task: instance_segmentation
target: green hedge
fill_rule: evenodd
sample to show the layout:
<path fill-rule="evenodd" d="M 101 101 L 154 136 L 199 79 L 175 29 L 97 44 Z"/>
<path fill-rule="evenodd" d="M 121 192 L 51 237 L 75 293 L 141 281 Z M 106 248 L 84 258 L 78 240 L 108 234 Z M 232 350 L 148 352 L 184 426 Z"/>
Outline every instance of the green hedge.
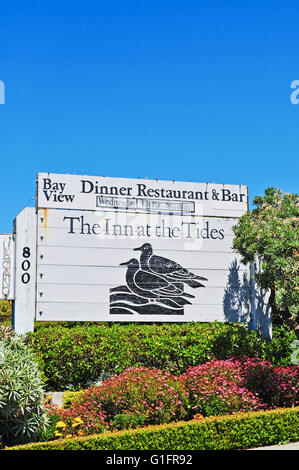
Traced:
<path fill-rule="evenodd" d="M 108 432 L 98 435 L 39 443 L 30 444 L 6 449 L 7 450 L 224 450 L 243 449 L 299 440 L 299 407 L 286 409 L 279 409 L 268 411 L 244 413 L 229 416 L 211 417 L 203 421 L 190 421 L 158 426 L 150 426 L 145 428 L 128 431 Z"/>
<path fill-rule="evenodd" d="M 35 332 L 28 334 L 27 341 L 40 362 L 40 366 L 47 381 L 48 390 L 79 390 L 108 375 L 122 372 L 125 368 L 141 366 L 166 369 L 175 374 L 180 374 L 186 371 L 189 366 L 198 365 L 213 359 L 227 359 L 234 356 L 243 356 L 258 357 L 269 360 L 276 365 L 289 365 L 292 350 L 290 345 L 296 337 L 285 328 L 277 327 L 273 328 L 273 341 L 269 343 L 264 342 L 255 331 L 249 331 L 246 324 L 213 323 L 126 324 L 118 323 L 89 324 L 83 325 L 74 324 L 68 327 L 60 324 L 39 326 Z"/>

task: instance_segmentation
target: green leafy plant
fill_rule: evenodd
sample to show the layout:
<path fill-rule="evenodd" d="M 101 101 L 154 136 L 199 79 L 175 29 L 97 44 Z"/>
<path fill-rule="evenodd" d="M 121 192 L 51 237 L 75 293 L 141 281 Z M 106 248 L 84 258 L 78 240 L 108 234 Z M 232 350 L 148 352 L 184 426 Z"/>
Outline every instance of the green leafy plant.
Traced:
<path fill-rule="evenodd" d="M 12 336 L 10 339 L 4 338 L 0 340 L 0 427 L 3 440 L 7 444 L 27 442 L 34 440 L 38 435 L 42 428 L 46 427 L 47 417 L 43 404 L 43 384 L 39 370 L 33 355 L 24 343 L 23 339 L 17 336 Z"/>
<path fill-rule="evenodd" d="M 3 339 L 10 339 L 15 334 L 13 328 L 7 325 L 0 325 L 0 340 Z"/>
<path fill-rule="evenodd" d="M 299 196 L 295 194 L 288 194 L 274 188 L 265 189 L 265 195 L 256 197 L 253 202 L 255 209 L 243 215 L 234 229 L 235 236 L 233 244 L 242 256 L 243 262 L 248 263 L 260 260 L 262 269 L 256 274 L 256 279 L 261 287 L 270 291 L 270 301 L 274 320 L 279 323 L 286 323 L 295 333 L 299 339 Z"/>
<path fill-rule="evenodd" d="M 0 300 L 0 321 L 3 322 L 8 325 L 11 323 L 11 314 L 12 312 L 11 301 L 5 300 Z"/>
<path fill-rule="evenodd" d="M 275 365 L 289 365 L 292 352 L 291 345 L 296 336 L 283 326 L 273 327 L 273 339 L 271 343 L 264 343 L 256 331 L 248 331 L 247 324 L 209 323 L 198 323 L 183 324 L 101 324 L 73 325 L 69 327 L 62 325 L 39 325 L 36 332 L 28 334 L 27 340 L 28 344 L 38 358 L 40 367 L 46 377 L 48 390 L 79 390 L 96 384 L 110 376 L 114 376 L 128 368 L 141 366 L 166 370 L 177 376 L 183 373 L 191 366 L 202 364 L 212 359 L 227 359 L 234 356 L 258 357 L 269 360 Z"/>
<path fill-rule="evenodd" d="M 124 413 L 120 414 L 116 414 L 113 419 L 111 424 L 112 428 L 117 430 L 128 429 L 134 429 L 139 427 L 143 427 L 146 425 L 147 421 L 147 416 L 145 415 L 137 415 L 133 413 Z"/>

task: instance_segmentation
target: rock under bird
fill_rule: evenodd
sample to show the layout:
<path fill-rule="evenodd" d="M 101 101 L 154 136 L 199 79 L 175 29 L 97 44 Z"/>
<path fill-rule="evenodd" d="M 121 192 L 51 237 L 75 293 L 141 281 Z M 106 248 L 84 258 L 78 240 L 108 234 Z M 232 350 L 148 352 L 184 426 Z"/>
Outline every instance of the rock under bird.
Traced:
<path fill-rule="evenodd" d="M 207 281 L 208 279 L 197 275 L 184 268 L 176 262 L 167 258 L 155 255 L 153 253 L 152 244 L 146 243 L 141 246 L 137 248 L 134 248 L 134 251 L 141 251 L 140 262 L 142 269 L 145 271 L 158 275 L 171 282 L 181 282 L 185 283 L 194 288 L 199 287 L 206 287 L 198 281 Z"/>

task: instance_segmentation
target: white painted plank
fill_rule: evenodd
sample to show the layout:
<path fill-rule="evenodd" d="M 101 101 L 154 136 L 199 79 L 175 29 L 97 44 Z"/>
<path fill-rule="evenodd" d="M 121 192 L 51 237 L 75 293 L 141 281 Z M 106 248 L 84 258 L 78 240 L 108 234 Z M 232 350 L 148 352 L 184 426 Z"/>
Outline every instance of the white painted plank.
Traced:
<path fill-rule="evenodd" d="M 39 228 L 38 246 L 64 246 L 97 248 L 100 247 L 109 249 L 115 247 L 116 243 L 119 248 L 125 248 L 132 249 L 147 242 L 154 243 L 155 249 L 169 250 L 171 241 L 171 250 L 208 251 L 215 251 L 219 252 L 224 251 L 231 251 L 233 242 L 233 233 L 225 233 L 225 241 L 222 239 L 187 239 L 187 238 L 175 240 L 161 239 L 154 237 L 146 239 L 142 237 L 138 238 L 134 237 L 112 238 L 113 237 L 106 238 L 90 235 L 78 234 L 70 235 L 64 229 L 50 228 L 47 229 Z"/>
<path fill-rule="evenodd" d="M 163 181 L 143 179 L 118 178 L 94 176 L 38 173 L 37 204 L 38 208 L 56 208 L 88 210 L 111 210 L 111 205 L 103 203 L 103 194 L 108 202 L 109 197 L 113 208 L 118 205 L 120 212 L 125 206 L 140 212 L 150 205 L 151 210 L 155 210 L 157 203 L 161 201 L 160 207 L 166 210 L 167 204 L 176 207 L 181 201 L 186 203 L 184 207 L 188 207 L 194 203 L 194 209 L 196 214 L 240 217 L 247 209 L 247 187 L 243 185 L 233 185 L 171 181 Z"/>
<path fill-rule="evenodd" d="M 132 258 L 140 259 L 140 252 L 124 249 L 109 249 L 100 247 L 91 249 L 87 247 L 76 248 L 72 247 L 66 247 L 38 246 L 38 262 L 39 266 L 46 265 L 91 266 L 112 266 L 119 267 L 120 263 L 126 262 Z M 235 260 L 239 263 L 241 259 L 240 255 L 230 252 L 216 252 L 212 253 L 208 252 L 176 251 L 168 251 L 158 250 L 154 252 L 160 256 L 169 258 L 180 264 L 185 268 L 191 270 L 198 269 L 202 270 L 209 269 L 228 269 Z"/>
<path fill-rule="evenodd" d="M 51 188 L 45 192 L 49 203 L 38 211 L 37 264 L 37 320 L 44 320 L 137 321 L 202 321 L 220 320 L 243 321 L 249 310 L 248 293 L 248 281 L 243 285 L 243 275 L 248 275 L 248 269 L 240 265 L 241 257 L 232 250 L 233 236 L 232 227 L 237 223 L 236 217 L 246 210 L 247 197 L 242 202 L 224 201 L 219 202 L 208 198 L 217 190 L 223 194 L 232 194 L 237 188 L 222 186 L 205 186 L 206 201 L 194 201 L 195 213 L 173 214 L 144 213 L 144 209 L 127 212 L 122 209 L 116 211 L 107 207 L 103 209 L 95 205 L 98 196 L 94 194 L 81 195 L 77 185 L 83 183 L 79 178 L 62 180 L 52 175 L 42 176 L 42 184 L 52 184 Z M 141 252 L 133 249 L 150 242 L 155 255 L 162 256 L 207 279 L 207 287 L 194 289 L 188 284 L 178 294 L 158 299 L 144 290 L 138 293 L 132 287 L 134 294 L 126 287 L 126 277 L 127 267 L 120 264 L 133 258 L 140 260 Z M 156 208 L 152 195 L 157 191 L 174 189 L 173 182 L 163 182 L 159 185 L 151 186 L 152 181 L 147 187 L 151 196 L 146 204 Z M 115 184 L 116 191 L 128 190 L 128 180 L 121 181 L 117 179 L 104 184 Z M 195 191 L 194 186 L 183 183 L 176 190 Z M 132 197 L 141 182 L 137 180 L 130 188 Z M 66 196 L 74 188 L 73 204 Z M 136 201 L 127 199 L 131 210 Z M 248 189 L 239 187 L 239 192 L 244 191 L 243 197 Z M 64 207 L 86 210 L 63 210 Z M 197 186 L 197 191 L 203 191 L 203 186 Z M 214 217 L 202 217 L 208 213 Z M 240 268 L 236 272 L 235 262 Z M 56 183 L 56 197 L 53 192 Z M 68 199 L 70 205 L 64 206 Z M 112 294 L 110 289 L 117 289 Z M 50 207 L 61 208 L 56 210 Z"/>
<path fill-rule="evenodd" d="M 185 315 L 141 315 L 137 314 L 117 315 L 113 315 L 109 314 L 109 309 L 107 304 L 101 303 L 80 303 L 76 302 L 72 303 L 43 303 L 37 302 L 37 320 L 44 321 L 90 321 L 145 322 L 207 322 L 218 321 L 223 322 L 228 320 L 222 305 L 205 305 L 192 310 L 185 307 Z M 235 321 L 246 321 L 246 314 L 240 314 L 238 320 L 236 320 L 238 313 L 236 313 Z"/>
<path fill-rule="evenodd" d="M 86 233 L 88 233 L 87 223 L 91 226 L 96 223 L 106 228 L 106 219 L 112 223 L 124 225 L 129 224 L 135 225 L 140 224 L 160 224 L 164 220 L 166 226 L 176 226 L 182 220 L 186 222 L 195 222 L 200 224 L 208 220 L 212 223 L 219 229 L 224 223 L 231 227 L 237 223 L 235 219 L 228 216 L 219 217 L 173 214 L 162 214 L 150 213 L 146 214 L 134 213 L 120 213 L 116 211 L 107 212 L 83 210 L 66 210 L 44 209 L 38 209 L 38 226 L 42 228 L 58 228 L 69 229 L 71 225 L 71 219 L 74 219 L 73 224 L 74 230 L 77 234 L 80 230 Z M 82 217 L 84 218 L 83 222 L 87 224 L 81 230 L 82 220 L 75 220 Z"/>
<path fill-rule="evenodd" d="M 124 283 L 126 268 L 121 266 L 119 268 L 115 267 L 91 266 L 76 266 L 54 265 L 39 265 L 37 273 L 37 283 L 39 287 L 45 284 L 65 284 L 76 285 L 80 284 L 95 285 L 120 285 Z M 203 270 L 199 269 L 195 269 L 191 272 L 195 274 L 208 279 L 208 285 L 211 287 L 226 287 L 229 283 L 236 287 L 242 282 L 244 274 L 249 278 L 249 269 L 243 265 L 236 265 L 233 263 L 230 269 L 217 269 L 219 270 L 207 269 Z"/>
<path fill-rule="evenodd" d="M 37 294 L 37 300 L 40 302 L 81 302 L 92 303 L 109 302 L 110 288 L 117 287 L 115 284 L 109 285 L 92 285 L 86 284 L 82 285 L 56 284 L 44 284 L 42 285 L 38 285 Z M 207 287 L 193 289 L 187 286 L 185 287 L 184 292 L 194 296 L 194 298 L 188 298 L 193 305 L 222 305 L 225 288 L 221 287 L 210 287 L 206 281 Z M 233 292 L 238 293 L 240 289 L 235 288 Z M 124 281 L 122 285 L 125 285 Z"/>
<path fill-rule="evenodd" d="M 145 241 L 155 241 L 155 245 L 165 249 L 170 241 L 172 249 L 190 249 L 195 250 L 204 249 L 208 251 L 226 251 L 232 248 L 233 233 L 232 228 L 236 223 L 236 219 L 226 218 L 196 217 L 165 216 L 138 214 L 124 214 L 112 213 L 108 214 L 86 211 L 39 210 L 38 216 L 39 244 L 66 246 L 86 246 L 95 247 L 99 246 L 114 247 L 116 243 L 120 247 L 127 246 L 132 248 Z"/>

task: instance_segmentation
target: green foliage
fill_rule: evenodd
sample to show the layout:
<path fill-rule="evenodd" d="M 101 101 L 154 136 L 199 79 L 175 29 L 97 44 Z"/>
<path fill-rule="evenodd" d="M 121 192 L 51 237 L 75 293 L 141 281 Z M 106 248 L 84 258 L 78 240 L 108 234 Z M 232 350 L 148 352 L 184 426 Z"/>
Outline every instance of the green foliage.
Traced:
<path fill-rule="evenodd" d="M 280 409 L 263 412 L 238 413 L 230 416 L 210 417 L 204 420 L 174 423 L 158 426 L 150 426 L 145 428 L 126 431 L 108 432 L 98 435 L 32 444 L 6 449 L 10 450 L 122 450 L 224 450 L 243 449 L 299 440 L 299 407 L 288 409 Z"/>
<path fill-rule="evenodd" d="M 47 388 L 53 390 L 79 390 L 123 371 L 128 368 L 141 366 L 169 371 L 174 374 L 179 375 L 187 370 L 189 366 L 202 364 L 212 359 L 227 359 L 234 356 L 258 357 L 269 360 L 277 365 L 288 365 L 292 354 L 291 343 L 296 337 L 284 327 L 273 328 L 273 339 L 270 344 L 262 341 L 258 334 L 254 331 L 249 332 L 246 324 L 215 323 L 157 324 L 118 324 L 74 325 L 70 328 L 60 325 L 39 327 L 36 332 L 28 334 L 27 341 L 34 353 L 39 358 L 40 366 L 47 380 Z"/>
<path fill-rule="evenodd" d="M 7 300 L 0 300 L 0 322 L 1 322 L 8 325 L 11 323 L 11 315 L 12 311 L 11 308 L 11 302 Z"/>
<path fill-rule="evenodd" d="M 10 339 L 15 334 L 13 328 L 7 325 L 0 325 L 0 340 L 3 339 Z"/>
<path fill-rule="evenodd" d="M 235 236 L 234 247 L 242 256 L 245 263 L 253 262 L 257 256 L 262 261 L 262 270 L 256 276 L 257 281 L 263 288 L 271 290 L 272 295 L 271 300 L 274 313 L 285 321 L 288 317 L 294 322 L 294 329 L 298 328 L 299 314 L 299 196 L 295 194 L 288 194 L 274 188 L 268 188 L 263 197 L 256 197 L 253 202 L 255 206 L 254 210 L 243 215 L 234 229 Z"/>
<path fill-rule="evenodd" d="M 111 425 L 114 429 L 122 430 L 125 429 L 136 429 L 134 428 L 145 426 L 147 421 L 147 416 L 145 415 L 137 415 L 133 413 L 128 413 L 126 414 L 117 414 L 115 415 Z"/>
<path fill-rule="evenodd" d="M 63 397 L 63 408 L 67 409 L 68 408 L 74 403 L 77 401 L 79 401 L 81 396 L 84 395 L 84 388 L 83 390 L 75 391 L 68 391 L 64 392 Z"/>
<path fill-rule="evenodd" d="M 55 435 L 57 423 L 59 422 L 60 418 L 58 415 L 52 414 L 54 415 L 51 415 L 47 416 L 47 424 L 46 426 L 42 426 L 36 436 L 35 442 L 36 441 L 42 442 L 45 441 L 49 441 L 55 439 Z"/>
<path fill-rule="evenodd" d="M 26 346 L 20 337 L 14 336 L 9 339 L 5 338 L 0 340 L 0 428 L 3 439 L 6 444 L 20 443 L 34 440 L 40 429 L 46 425 L 46 414 L 43 407 L 43 385 L 37 365 L 31 352 Z"/>
<path fill-rule="evenodd" d="M 204 416 L 221 416 L 226 414 L 230 414 L 230 411 L 228 406 L 226 402 L 221 399 L 216 397 L 217 396 L 212 396 L 208 401 L 200 400 L 197 402 L 197 406 L 196 408 L 198 412 Z"/>

